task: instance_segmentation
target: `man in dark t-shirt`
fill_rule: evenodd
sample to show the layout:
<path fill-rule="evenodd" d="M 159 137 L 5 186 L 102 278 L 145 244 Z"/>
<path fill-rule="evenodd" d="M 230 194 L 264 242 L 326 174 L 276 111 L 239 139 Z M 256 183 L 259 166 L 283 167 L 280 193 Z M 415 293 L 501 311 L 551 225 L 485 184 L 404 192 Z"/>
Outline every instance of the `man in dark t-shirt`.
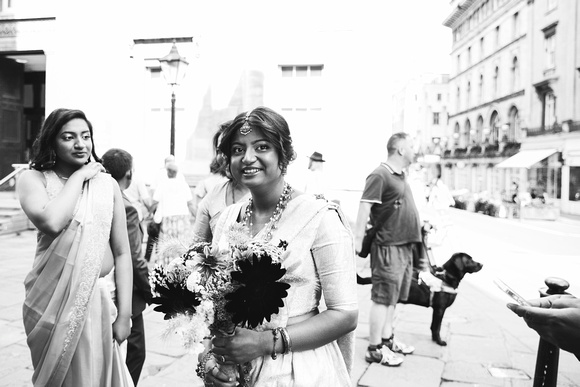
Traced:
<path fill-rule="evenodd" d="M 421 223 L 412 193 L 403 170 L 414 161 L 413 141 L 405 132 L 392 135 L 387 144 L 388 156 L 387 161 L 382 163 L 367 177 L 359 208 L 355 231 L 356 252 L 360 251 L 369 215 L 371 223 L 378 230 L 371 246 L 371 257 L 372 281 L 369 344 L 365 358 L 367 362 L 375 362 L 389 366 L 398 366 L 404 361 L 402 356 L 413 352 L 414 348 L 395 339 L 393 333 L 393 324 L 396 304 L 407 299 L 411 283 L 413 266 L 413 254 L 421 254 Z"/>

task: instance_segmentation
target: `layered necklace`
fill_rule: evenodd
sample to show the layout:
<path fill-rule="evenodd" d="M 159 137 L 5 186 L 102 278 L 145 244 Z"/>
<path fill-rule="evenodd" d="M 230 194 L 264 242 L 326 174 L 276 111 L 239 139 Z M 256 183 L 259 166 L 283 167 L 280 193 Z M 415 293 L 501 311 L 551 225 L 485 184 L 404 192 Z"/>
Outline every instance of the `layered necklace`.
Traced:
<path fill-rule="evenodd" d="M 264 241 L 268 242 L 271 240 L 273 232 L 275 231 L 282 214 L 286 207 L 292 195 L 293 189 L 286 181 L 284 184 L 284 188 L 274 211 L 268 222 L 264 227 Z M 243 222 L 245 227 L 247 227 L 251 237 L 253 226 L 252 216 L 253 212 L 253 200 L 250 196 L 249 202 L 246 208 Z"/>

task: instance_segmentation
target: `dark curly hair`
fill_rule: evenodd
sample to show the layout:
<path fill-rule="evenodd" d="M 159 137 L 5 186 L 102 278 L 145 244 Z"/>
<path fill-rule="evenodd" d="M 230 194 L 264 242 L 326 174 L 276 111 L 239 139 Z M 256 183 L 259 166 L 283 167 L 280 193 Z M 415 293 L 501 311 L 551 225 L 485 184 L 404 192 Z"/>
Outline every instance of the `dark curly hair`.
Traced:
<path fill-rule="evenodd" d="M 259 130 L 274 147 L 278 155 L 279 161 L 279 167 L 285 175 L 289 163 L 296 159 L 296 154 L 293 147 L 289 127 L 286 120 L 279 114 L 271 109 L 263 106 L 256 108 L 249 112 L 248 118 L 248 122 L 252 129 Z M 245 123 L 248 112 L 245 112 L 238 115 L 227 128 L 224 129 L 223 135 L 219 145 L 219 149 L 225 156 L 229 164 L 231 160 L 231 146 L 235 135 Z"/>
<path fill-rule="evenodd" d="M 96 156 L 93 135 L 93 127 L 86 117 L 85 113 L 80 110 L 60 108 L 53 111 L 45 120 L 40 131 L 33 144 L 33 155 L 30 162 L 30 168 L 41 171 L 54 168 L 55 143 L 57 135 L 65 124 L 74 119 L 81 119 L 86 122 L 90 132 L 92 147 L 92 156 L 94 161 L 101 162 L 100 158 Z"/>
<path fill-rule="evenodd" d="M 212 139 L 213 148 L 214 152 L 214 156 L 210 164 L 210 172 L 213 174 L 219 174 L 224 177 L 227 176 L 227 162 L 224 158 L 223 153 L 219 149 L 220 142 L 222 134 L 228 127 L 232 122 L 232 119 L 221 124 Z"/>

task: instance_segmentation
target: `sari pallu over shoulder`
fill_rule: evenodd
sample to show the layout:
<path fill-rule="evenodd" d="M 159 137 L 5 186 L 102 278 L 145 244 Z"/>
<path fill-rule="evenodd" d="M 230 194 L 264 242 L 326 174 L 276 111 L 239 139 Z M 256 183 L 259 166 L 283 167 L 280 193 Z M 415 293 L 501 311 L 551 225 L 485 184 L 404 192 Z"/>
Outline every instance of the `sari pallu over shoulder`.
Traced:
<path fill-rule="evenodd" d="M 313 254 L 312 248 L 323 219 L 329 211 L 335 211 L 346 230 L 346 235 L 350 234 L 350 227 L 339 207 L 334 204 L 318 199 L 311 195 L 305 194 L 291 200 L 282 215 L 272 238 L 272 243 L 276 245 L 280 239 L 289 243 L 284 257 L 283 266 L 287 271 L 282 281 L 291 285 L 284 303 L 278 314 L 271 316 L 271 321 L 263 323 L 258 329 L 270 329 L 287 326 L 293 318 L 318 313 L 322 292 L 318 269 Z M 352 368 L 354 348 L 354 332 L 350 332 L 335 341 L 314 349 L 278 355 L 278 359 L 274 360 L 269 356 L 259 357 L 253 360 L 250 375 L 250 386 L 298 386 L 303 385 L 334 386 L 345 386 L 351 384 L 349 374 Z M 219 219 L 214 236 L 214 243 L 223 248 L 227 246 L 227 235 L 229 227 L 239 219 L 247 202 L 235 204 L 225 209 Z M 354 282 L 355 274 L 354 247 L 351 239 L 344 250 L 352 267 L 344 275 Z M 253 239 L 261 239 L 265 230 L 261 230 Z"/>
<path fill-rule="evenodd" d="M 99 292 L 96 283 L 99 276 L 106 247 L 109 242 L 113 214 L 114 196 L 111 176 L 100 174 L 85 183 L 78 210 L 67 227 L 53 240 L 49 236 L 40 234 L 33 268 L 24 281 L 26 293 L 23 309 L 23 320 L 34 367 L 33 382 L 35 386 L 61 386 L 65 379 L 80 339 L 84 333 L 84 325 L 93 303 Z"/>

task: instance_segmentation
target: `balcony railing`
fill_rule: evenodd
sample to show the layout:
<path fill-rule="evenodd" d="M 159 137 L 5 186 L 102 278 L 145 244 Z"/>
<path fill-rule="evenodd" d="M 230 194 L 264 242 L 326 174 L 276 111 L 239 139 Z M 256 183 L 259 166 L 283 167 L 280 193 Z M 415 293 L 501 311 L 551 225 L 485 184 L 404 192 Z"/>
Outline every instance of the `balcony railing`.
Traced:
<path fill-rule="evenodd" d="M 562 126 L 559 124 L 556 124 L 552 125 L 534 128 L 528 128 L 526 129 L 528 138 L 529 137 L 542 136 L 542 135 L 553 134 L 562 132 Z"/>
<path fill-rule="evenodd" d="M 480 158 L 509 157 L 514 155 L 520 151 L 521 143 L 513 141 L 508 142 L 475 144 L 467 148 L 457 147 L 445 150 L 442 155 L 442 159 L 473 159 Z"/>

